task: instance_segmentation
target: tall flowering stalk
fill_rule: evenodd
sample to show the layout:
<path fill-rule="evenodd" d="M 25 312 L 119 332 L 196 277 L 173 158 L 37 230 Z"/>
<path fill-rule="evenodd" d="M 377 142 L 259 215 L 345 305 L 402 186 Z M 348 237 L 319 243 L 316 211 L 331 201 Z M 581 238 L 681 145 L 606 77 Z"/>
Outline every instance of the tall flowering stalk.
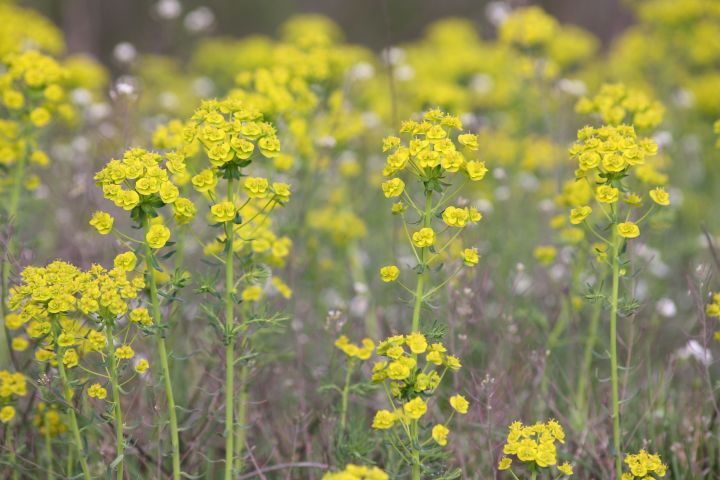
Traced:
<path fill-rule="evenodd" d="M 245 444 L 248 365 L 244 362 L 240 370 L 239 399 L 235 397 L 235 378 L 236 350 L 239 342 L 243 349 L 249 348 L 249 323 L 245 321 L 254 303 L 261 299 L 264 289 L 259 283 L 263 276 L 260 266 L 263 256 L 280 260 L 289 253 L 290 239 L 277 238 L 270 228 L 270 214 L 275 207 L 283 205 L 290 199 L 290 186 L 281 182 L 270 183 L 267 178 L 247 176 L 246 170 L 258 157 L 273 158 L 280 154 L 280 145 L 275 129 L 270 123 L 264 122 L 259 111 L 247 108 L 237 101 L 205 101 L 191 118 L 185 129 L 185 140 L 189 143 L 199 141 L 210 165 L 191 178 L 194 188 L 205 196 L 210 203 L 209 216 L 210 225 L 223 230 L 204 250 L 224 264 L 224 324 L 219 324 L 225 351 L 225 478 L 229 480 L 242 470 L 242 456 Z M 282 293 L 290 293 L 286 285 L 278 278 L 273 278 L 273 285 Z M 243 320 L 237 321 L 237 303 L 243 303 Z M 236 274 L 240 266 L 244 270 L 240 276 Z M 220 180 L 224 181 L 223 188 L 217 188 Z M 238 286 L 244 287 L 238 296 Z"/>
<path fill-rule="evenodd" d="M 39 146 L 38 141 L 42 131 L 52 124 L 54 117 L 72 118 L 74 111 L 67 101 L 65 87 L 68 72 L 53 58 L 33 50 L 6 56 L 0 62 L 4 70 L 0 75 L 0 112 L 2 116 L 0 123 L 0 196 L 8 225 L 15 228 L 23 191 L 36 189 L 40 184 L 38 176 L 31 173 L 31 166 L 46 167 L 50 161 L 48 156 Z M 2 257 L 2 276 L 0 286 L 0 312 L 3 328 L 0 334 L 9 339 L 6 329 L 6 318 L 9 313 L 6 304 L 11 272 L 11 264 L 17 244 L 16 239 L 12 236 L 7 239 L 7 248 Z M 9 364 L 10 345 L 7 341 L 8 348 L 3 347 L 0 365 Z"/>
<path fill-rule="evenodd" d="M 484 162 L 477 159 L 479 147 L 477 135 L 468 133 L 462 134 L 462 124 L 459 118 L 434 109 L 424 114 L 420 122 L 411 120 L 403 122 L 400 132 L 406 139 L 394 136 L 384 138 L 382 151 L 389 152 L 382 175 L 390 178 L 381 185 L 385 197 L 400 199 L 392 207 L 392 213 L 401 216 L 405 233 L 417 263 L 413 268 L 418 276 L 413 290 L 399 281 L 400 269 L 397 265 L 387 265 L 380 269 L 381 279 L 386 282 L 397 281 L 407 291 L 413 295 L 412 332 L 419 332 L 422 306 L 427 300 L 461 271 L 462 266 L 437 285 L 431 286 L 430 268 L 440 260 L 447 257 L 446 251 L 455 239 L 469 226 L 481 220 L 482 216 L 475 208 L 452 205 L 458 194 L 468 181 L 481 181 L 487 172 Z M 480 258 L 475 248 L 467 248 L 462 251 L 462 262 L 469 267 L 475 266 Z M 416 185 L 423 187 L 415 192 Z M 408 177 L 408 183 L 401 178 Z"/>
<path fill-rule="evenodd" d="M 173 180 L 173 175 L 183 175 L 186 169 L 184 155 L 180 152 L 170 152 L 164 155 L 137 148 L 127 151 L 121 160 L 111 160 L 95 177 L 96 183 L 102 187 L 104 196 L 117 206 L 129 212 L 132 219 L 144 234 L 142 240 L 135 239 L 113 228 L 114 218 L 107 212 L 96 212 L 90 222 L 101 234 L 114 234 L 144 258 L 144 272 L 150 301 L 152 321 L 145 325 L 146 331 L 154 336 L 157 345 L 168 408 L 172 453 L 173 479 L 178 480 L 181 475 L 179 434 L 177 416 L 169 364 L 169 355 L 165 340 L 167 325 L 163 319 L 156 276 L 161 270 L 158 254 L 159 250 L 170 245 L 171 231 L 164 223 L 159 211 L 163 206 L 171 206 L 176 225 L 182 225 L 191 221 L 196 211 L 194 204 L 186 198 L 180 196 L 178 187 Z"/>
<path fill-rule="evenodd" d="M 128 303 L 137 298 L 137 292 L 145 286 L 142 277 L 127 279 L 127 273 L 134 268 L 136 259 L 131 251 L 116 258 L 112 271 L 94 264 L 86 273 L 67 263 L 56 261 L 43 268 L 29 267 L 21 273 L 22 283 L 13 289 L 10 301 L 12 307 L 25 322 L 27 334 L 36 341 L 35 358 L 42 362 L 48 361 L 59 369 L 63 399 L 66 404 L 74 442 L 85 478 L 90 478 L 84 445 L 74 404 L 75 392 L 83 386 L 72 371 L 80 370 L 110 384 L 112 388 L 112 408 L 116 434 L 117 478 L 123 478 L 124 432 L 121 407 L 119 371 L 121 362 L 133 358 L 134 352 L 128 340 L 116 349 L 115 344 L 117 338 L 128 338 L 129 325 L 119 332 L 119 320 L 129 312 Z M 107 397 L 107 390 L 100 381 L 89 385 L 88 396 L 102 400 Z M 85 366 L 81 362 L 91 360 L 94 351 L 100 355 L 101 364 L 105 364 L 105 374 L 96 372 L 92 366 Z M 148 366 L 146 362 L 135 367 L 137 372 L 143 372 Z M 46 429 L 46 442 L 50 437 L 50 431 Z M 50 457 L 48 467 L 53 467 Z"/>
<path fill-rule="evenodd" d="M 657 146 L 652 139 L 638 137 L 633 127 L 629 125 L 608 125 L 597 128 L 585 127 L 578 132 L 577 141 L 570 150 L 570 155 L 578 160 L 579 167 L 576 171 L 576 180 L 588 183 L 594 191 L 595 208 L 589 205 L 574 207 L 570 214 L 570 223 L 577 225 L 582 224 L 602 245 L 598 247 L 606 253 L 611 273 L 612 283 L 609 299 L 610 309 L 610 342 L 612 398 L 613 443 L 616 473 L 621 471 L 622 455 L 617 342 L 617 324 L 618 314 L 621 309 L 620 296 L 620 284 L 627 262 L 624 258 L 627 242 L 640 236 L 640 226 L 657 206 L 669 206 L 669 194 L 660 186 L 647 192 L 651 203 L 646 209 L 643 197 L 631 190 L 630 182 L 637 174 L 638 167 L 644 165 L 647 159 L 657 153 Z M 626 314 L 632 313 L 632 304 L 626 301 L 623 307 Z"/>

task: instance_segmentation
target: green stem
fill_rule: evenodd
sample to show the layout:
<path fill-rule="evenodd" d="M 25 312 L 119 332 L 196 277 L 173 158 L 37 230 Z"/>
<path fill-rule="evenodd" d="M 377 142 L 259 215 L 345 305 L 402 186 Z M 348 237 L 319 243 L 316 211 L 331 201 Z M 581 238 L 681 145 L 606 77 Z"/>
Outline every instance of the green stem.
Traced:
<path fill-rule="evenodd" d="M 245 418 L 246 420 L 248 390 L 247 392 L 247 380 L 249 373 L 249 369 L 248 365 L 244 363 L 241 368 L 239 382 L 239 397 L 237 402 L 238 406 L 236 422 L 237 426 L 235 444 L 236 468 L 237 472 L 241 472 L 243 468 L 243 452 L 245 444 L 246 433 Z"/>
<path fill-rule="evenodd" d="M 232 480 L 233 476 L 234 452 L 233 446 L 234 436 L 234 353 L 235 336 L 234 307 L 235 301 L 233 296 L 234 288 L 234 257 L 233 244 L 234 240 L 233 221 L 225 223 L 226 236 L 225 283 L 225 341 L 226 359 L 225 406 L 225 480 Z M 233 178 L 227 180 L 227 200 L 234 203 Z"/>
<path fill-rule="evenodd" d="M 163 322 L 154 268 L 151 261 L 153 254 L 152 249 L 145 240 L 145 255 L 146 273 L 148 278 L 150 298 L 151 302 L 154 322 L 158 330 L 156 335 L 162 374 L 168 406 L 168 411 L 170 426 L 173 472 L 173 480 L 179 480 L 181 476 L 179 440 L 177 415 L 170 373 L 167 350 L 164 337 Z M 145 233 L 149 231 L 149 223 L 147 217 L 143 222 Z"/>
<path fill-rule="evenodd" d="M 120 390 L 118 382 L 117 367 L 114 343 L 111 326 L 106 323 L 105 328 L 108 350 L 108 361 L 110 365 L 110 379 L 112 387 L 114 418 L 116 438 L 116 458 L 121 458 L 124 454 L 124 431 L 121 404 Z M 124 458 L 118 462 L 116 478 L 119 480 L 123 480 L 124 474 Z"/>
<path fill-rule="evenodd" d="M 71 448 L 67 453 L 66 474 L 67 478 L 72 478 L 74 475 L 74 452 Z"/>
<path fill-rule="evenodd" d="M 70 425 L 81 466 L 83 473 L 84 480 L 91 480 L 85 452 L 75 411 L 72 401 L 72 391 L 65 367 L 63 361 L 63 356 L 59 347 L 56 354 L 56 358 L 61 379 L 63 391 L 63 395 L 67 404 L 70 421 Z"/>
<path fill-rule="evenodd" d="M 612 396 L 613 440 L 615 459 L 615 474 L 618 479 L 622 470 L 622 457 L 620 431 L 619 392 L 618 367 L 617 336 L 617 322 L 619 287 L 619 268 L 620 242 L 615 224 L 613 227 L 613 233 L 612 240 L 613 248 L 612 271 L 612 288 L 610 324 L 611 368 Z"/>
<path fill-rule="evenodd" d="M 420 452 L 418 448 L 418 423 L 414 421 L 414 427 L 412 430 L 413 434 L 412 443 L 413 448 L 412 451 L 413 462 L 412 469 L 412 480 L 421 480 L 421 467 Z"/>
<path fill-rule="evenodd" d="M 342 393 L 341 409 L 340 426 L 341 433 L 345 433 L 348 402 L 349 390 L 352 373 L 354 369 L 355 363 L 352 358 L 349 358 L 347 366 L 347 369 L 344 386 Z"/>
<path fill-rule="evenodd" d="M 420 251 L 420 262 L 422 271 L 419 275 L 415 293 L 415 300 L 412 321 L 412 332 L 416 332 L 419 331 L 420 323 L 420 316 L 423 300 L 423 289 L 427 273 L 425 263 L 425 253 L 428 247 L 423 247 Z M 425 195 L 425 203 L 423 215 L 423 227 L 429 227 L 430 225 L 432 210 L 432 190 L 426 190 Z"/>

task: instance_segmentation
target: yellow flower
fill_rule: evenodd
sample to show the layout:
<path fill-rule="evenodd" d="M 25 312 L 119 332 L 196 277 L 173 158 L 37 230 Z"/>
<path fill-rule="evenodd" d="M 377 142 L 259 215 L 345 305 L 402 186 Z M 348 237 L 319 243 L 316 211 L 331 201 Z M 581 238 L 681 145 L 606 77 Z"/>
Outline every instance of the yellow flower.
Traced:
<path fill-rule="evenodd" d="M 613 203 L 618 201 L 619 195 L 619 191 L 618 189 L 608 185 L 600 185 L 596 190 L 596 198 L 598 202 L 603 203 Z"/>
<path fill-rule="evenodd" d="M 30 114 L 30 122 L 37 127 L 42 127 L 48 124 L 51 118 L 50 114 L 47 109 L 40 107 L 33 110 Z"/>
<path fill-rule="evenodd" d="M 9 405 L 7 405 L 1 408 L 0 411 L 0 422 L 5 423 L 7 423 L 11 421 L 15 416 L 16 412 L 14 407 Z"/>
<path fill-rule="evenodd" d="M 11 346 L 14 351 L 21 352 L 26 351 L 29 346 L 29 341 L 24 337 L 16 337 L 12 339 Z"/>
<path fill-rule="evenodd" d="M 136 363 L 134 367 L 135 371 L 141 374 L 145 373 L 148 369 L 149 367 L 149 363 L 147 359 L 141 358 Z"/>
<path fill-rule="evenodd" d="M 468 134 L 462 134 L 458 135 L 458 142 L 460 143 L 470 150 L 478 150 L 479 146 L 478 140 L 478 136 L 474 134 Z"/>
<path fill-rule="evenodd" d="M 396 197 L 400 196 L 404 192 L 405 184 L 402 179 L 398 178 L 394 178 L 382 183 L 381 187 L 386 198 Z"/>
<path fill-rule="evenodd" d="M 570 215 L 570 224 L 577 225 L 583 222 L 592 212 L 592 208 L 589 206 L 581 206 L 572 209 Z"/>
<path fill-rule="evenodd" d="M 127 345 L 122 345 L 116 349 L 115 354 L 116 358 L 123 360 L 133 359 L 135 353 L 131 346 Z"/>
<path fill-rule="evenodd" d="M 669 195 L 662 187 L 658 187 L 648 192 L 653 201 L 662 206 L 666 206 L 670 205 L 670 200 Z"/>
<path fill-rule="evenodd" d="M 112 230 L 114 219 L 109 213 L 98 211 L 94 213 L 94 214 L 89 223 L 101 234 L 104 235 L 108 234 Z"/>
<path fill-rule="evenodd" d="M 617 225 L 617 231 L 619 235 L 625 238 L 634 238 L 638 237 L 640 233 L 640 229 L 635 223 L 631 222 L 625 222 Z"/>
<path fill-rule="evenodd" d="M 195 189 L 199 192 L 206 192 L 214 188 L 218 180 L 211 169 L 207 169 L 202 171 L 198 174 L 192 177 L 191 181 Z"/>
<path fill-rule="evenodd" d="M 468 161 L 465 166 L 469 177 L 472 181 L 478 181 L 483 179 L 488 170 L 486 167 L 484 162 L 476 161 Z"/>
<path fill-rule="evenodd" d="M 470 213 L 468 209 L 449 206 L 443 211 L 442 218 L 446 225 L 453 227 L 464 227 L 467 223 L 470 216 Z"/>
<path fill-rule="evenodd" d="M 398 361 L 394 361 L 389 364 L 387 368 L 387 375 L 389 379 L 396 380 L 404 380 L 410 376 L 410 370 L 408 366 Z"/>
<path fill-rule="evenodd" d="M 443 446 L 447 445 L 447 437 L 449 433 L 449 429 L 442 424 L 438 424 L 433 427 L 432 432 L 432 438 L 438 445 Z"/>
<path fill-rule="evenodd" d="M 410 349 L 413 354 L 420 354 L 426 351 L 428 345 L 425 336 L 420 333 L 416 332 L 406 336 L 406 343 Z"/>
<path fill-rule="evenodd" d="M 254 177 L 248 177 L 244 182 L 243 186 L 245 191 L 250 198 L 265 198 L 268 193 L 269 182 L 266 178 Z"/>
<path fill-rule="evenodd" d="M 73 368 L 77 366 L 79 362 L 79 358 L 78 354 L 76 350 L 71 348 L 65 351 L 63 355 L 63 364 L 68 368 Z"/>
<path fill-rule="evenodd" d="M 480 257 L 478 253 L 476 248 L 465 248 L 462 253 L 463 261 L 466 266 L 472 267 L 478 264 Z"/>
<path fill-rule="evenodd" d="M 390 265 L 380 268 L 380 276 L 383 282 L 392 282 L 396 280 L 399 276 L 400 271 L 398 267 L 394 265 Z"/>
<path fill-rule="evenodd" d="M 5 316 L 5 326 L 10 330 L 16 330 L 21 327 L 24 323 L 20 315 L 12 313 Z"/>
<path fill-rule="evenodd" d="M 460 361 L 457 357 L 450 355 L 449 355 L 445 358 L 445 362 L 448 368 L 455 371 L 455 370 L 459 370 L 462 366 Z"/>
<path fill-rule="evenodd" d="M 256 285 L 252 285 L 245 288 L 241 293 L 241 297 L 243 301 L 252 302 L 257 301 L 260 299 L 262 292 L 262 287 Z"/>
<path fill-rule="evenodd" d="M 421 248 L 428 247 L 433 245 L 435 241 L 435 233 L 431 227 L 425 227 L 413 233 L 412 238 L 413 242 L 416 247 Z"/>
<path fill-rule="evenodd" d="M 449 400 L 450 404 L 454 410 L 461 414 L 466 414 L 468 411 L 469 403 L 463 395 L 458 394 L 453 396 Z"/>
<path fill-rule="evenodd" d="M 179 188 L 169 181 L 166 181 L 161 183 L 159 191 L 160 199 L 166 204 L 171 204 L 175 202 L 179 197 Z"/>
<path fill-rule="evenodd" d="M 555 260 L 557 252 L 556 248 L 552 246 L 546 246 L 542 245 L 535 248 L 533 254 L 536 259 L 543 265 L 549 265 Z"/>
<path fill-rule="evenodd" d="M 287 183 L 277 182 L 273 182 L 272 187 L 273 191 L 280 202 L 288 202 L 291 194 L 290 187 Z"/>
<path fill-rule="evenodd" d="M 129 272 L 135 269 L 137 261 L 137 256 L 131 251 L 129 251 L 124 253 L 117 255 L 114 260 L 114 267 L 122 270 L 126 272 Z"/>
<path fill-rule="evenodd" d="M 410 419 L 414 420 L 418 420 L 425 414 L 427 410 L 427 406 L 424 400 L 420 397 L 416 397 L 405 404 L 403 408 L 405 413 Z"/>
<path fill-rule="evenodd" d="M 391 428 L 396 420 L 396 415 L 388 410 L 379 410 L 375 415 L 374 420 L 373 418 L 372 428 L 379 429 L 387 429 Z"/>
<path fill-rule="evenodd" d="M 211 213 L 212 217 L 215 222 L 222 223 L 234 220 L 236 213 L 235 208 L 232 202 L 228 201 L 224 201 L 214 205 L 211 208 Z"/>
<path fill-rule="evenodd" d="M 573 469 L 571 464 L 567 462 L 565 462 L 557 467 L 560 472 L 568 476 L 569 476 L 573 474 Z"/>
<path fill-rule="evenodd" d="M 152 325 L 153 321 L 146 307 L 138 307 L 130 312 L 129 318 L 133 322 L 138 323 L 144 326 Z"/>
<path fill-rule="evenodd" d="M 88 392 L 88 396 L 92 398 L 96 398 L 101 400 L 107 398 L 107 390 L 98 383 L 94 383 L 89 387 Z"/>
<path fill-rule="evenodd" d="M 170 231 L 165 225 L 156 224 L 152 225 L 146 235 L 146 240 L 148 244 L 151 248 L 158 249 L 162 248 L 167 242 L 171 235 Z"/>
<path fill-rule="evenodd" d="M 178 198 L 173 204 L 173 210 L 174 216 L 176 223 L 180 225 L 189 223 L 195 215 L 196 211 L 196 207 L 189 199 L 185 198 Z"/>
<path fill-rule="evenodd" d="M 501 471 L 509 469 L 512 463 L 512 462 L 511 458 L 507 457 L 502 457 L 498 465 L 498 470 L 502 470 Z"/>

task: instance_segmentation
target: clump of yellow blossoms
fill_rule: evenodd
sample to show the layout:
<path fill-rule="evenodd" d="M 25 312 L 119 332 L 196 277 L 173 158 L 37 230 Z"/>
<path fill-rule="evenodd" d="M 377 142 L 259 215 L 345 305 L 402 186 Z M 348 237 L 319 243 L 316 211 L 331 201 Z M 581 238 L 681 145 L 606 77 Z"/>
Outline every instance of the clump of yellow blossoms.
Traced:
<path fill-rule="evenodd" d="M 21 8 L 8 2 L 3 2 L 0 6 L 0 16 L 3 20 L 3 27 L 0 31 L 0 58 L 5 58 L 8 54 L 17 53 L 30 49 L 37 50 L 55 55 L 61 54 L 65 48 L 62 32 L 52 22 L 35 11 L 30 9 Z"/>
<path fill-rule="evenodd" d="M 505 43 L 528 49 L 541 47 L 549 44 L 553 39 L 559 28 L 557 20 L 553 17 L 544 12 L 542 8 L 534 6 L 514 10 L 512 13 L 502 24 L 499 31 L 499 40 Z"/>
<path fill-rule="evenodd" d="M 621 480 L 632 480 L 636 478 L 644 480 L 651 480 L 664 477 L 667 471 L 667 467 L 662 461 L 659 455 L 655 454 L 649 454 L 645 449 L 636 454 L 627 454 L 624 461 L 630 471 L 622 474 Z"/>
<path fill-rule="evenodd" d="M 0 191 L 12 184 L 10 198 L 3 206 L 9 217 L 14 217 L 17 213 L 21 188 L 32 190 L 39 186 L 39 177 L 28 172 L 30 166 L 46 167 L 50 162 L 50 157 L 38 146 L 38 136 L 40 131 L 50 125 L 55 116 L 70 121 L 74 116 L 74 110 L 67 100 L 66 88 L 67 72 L 56 60 L 37 51 L 32 50 L 24 52 L 13 53 L 0 57 L 0 112 L 2 116 L 0 123 Z"/>
<path fill-rule="evenodd" d="M 572 465 L 567 462 L 558 465 L 556 442 L 565 443 L 565 433 L 561 425 L 556 420 L 550 420 L 545 423 L 537 423 L 533 425 L 523 425 L 520 421 L 513 422 L 510 426 L 503 452 L 506 456 L 501 459 L 498 466 L 498 470 L 510 470 L 514 477 L 517 478 L 512 469 L 512 455 L 523 464 L 534 476 L 545 469 L 549 471 L 554 467 L 561 474 L 569 476 L 573 474 Z"/>
<path fill-rule="evenodd" d="M 546 78 L 555 78 L 561 71 L 574 67 L 582 61 L 591 58 L 598 46 L 598 41 L 592 35 L 577 27 L 560 25 L 556 18 L 548 14 L 541 8 L 537 6 L 530 6 L 515 9 L 503 20 L 499 27 L 499 43 L 513 48 L 520 54 L 519 61 L 520 72 L 527 77 Z"/>
<path fill-rule="evenodd" d="M 90 323 L 73 317 L 85 317 L 99 322 L 103 319 L 122 317 L 130 311 L 128 303 L 137 297 L 138 291 L 146 286 L 142 276 L 128 277 L 127 265 L 114 268 L 109 271 L 98 265 L 94 265 L 86 273 L 66 262 L 56 261 L 44 267 L 27 267 L 21 274 L 22 283 L 10 290 L 9 307 L 18 311 L 19 317 L 29 336 L 39 341 L 36 357 L 39 361 L 54 360 L 55 355 L 59 355 L 65 367 L 70 368 L 77 366 L 80 356 L 91 351 L 103 352 L 107 346 L 105 335 L 99 331 L 92 328 Z"/>
<path fill-rule="evenodd" d="M 385 340 L 378 345 L 377 354 L 385 359 L 374 364 L 372 372 L 372 383 L 382 384 L 392 409 L 382 409 L 376 412 L 371 426 L 378 430 L 388 430 L 398 427 L 406 435 L 407 445 L 394 445 L 411 453 L 407 460 L 413 464 L 413 478 L 418 478 L 423 464 L 421 453 L 417 446 L 433 442 L 440 446 L 447 446 L 450 431 L 448 427 L 455 413 L 468 414 L 469 403 L 460 393 L 451 397 L 448 402 L 452 412 L 445 421 L 436 424 L 430 429 L 428 438 L 421 439 L 425 423 L 423 420 L 428 411 L 429 402 L 448 370 L 456 373 L 461 367 L 461 362 L 457 357 L 447 354 L 447 349 L 440 343 L 429 344 L 425 336 L 418 332 L 407 335 L 396 335 Z M 387 440 L 394 443 L 398 437 L 390 435 Z"/>
<path fill-rule="evenodd" d="M 0 370 L 0 423 L 8 423 L 15 417 L 16 413 L 15 407 L 12 405 L 13 397 L 22 397 L 27 395 L 27 386 L 25 376 L 21 373 L 17 372 L 13 373 L 6 370 Z"/>
<path fill-rule="evenodd" d="M 133 148 L 124 153 L 122 160 L 111 160 L 94 177 L 96 184 L 102 188 L 104 196 L 117 206 L 131 213 L 132 219 L 142 224 L 143 219 L 156 216 L 155 211 L 165 205 L 171 205 L 176 223 L 180 225 L 190 223 L 196 212 L 196 206 L 188 199 L 180 196 L 177 178 L 186 176 L 186 166 L 183 152 L 170 152 L 162 155 L 139 148 Z M 90 223 L 102 234 L 108 234 L 112 228 L 112 216 L 103 212 L 97 212 Z M 163 225 L 155 225 L 153 233 L 147 232 L 152 248 L 162 248 L 169 237 L 169 231 L 165 231 Z"/>
<path fill-rule="evenodd" d="M 579 168 L 575 171 L 577 180 L 586 182 L 593 187 L 598 208 L 612 224 L 618 235 L 625 238 L 635 238 L 640 234 L 638 224 L 647 217 L 648 211 L 636 221 L 631 220 L 631 215 L 634 210 L 643 207 L 643 198 L 637 193 L 630 191 L 624 180 L 633 173 L 633 168 L 645 164 L 646 158 L 657 154 L 657 145 L 651 138 L 638 138 L 634 128 L 628 125 L 606 126 L 596 128 L 588 126 L 578 131 L 578 140 L 570 150 L 570 155 L 578 161 Z M 665 206 L 670 204 L 669 193 L 662 187 L 658 186 L 647 193 L 654 205 Z M 583 223 L 593 211 L 592 206 L 584 205 L 573 209 L 570 214 L 570 222 L 575 225 Z M 628 210 L 625 215 L 620 211 L 623 205 Z"/>
<path fill-rule="evenodd" d="M 42 436 L 56 437 L 66 432 L 68 428 L 57 406 L 53 404 L 48 405 L 44 402 L 39 402 L 36 408 L 36 412 L 33 416 L 32 422 Z"/>
<path fill-rule="evenodd" d="M 578 101 L 575 108 L 578 113 L 585 114 L 598 114 L 603 124 L 619 125 L 626 121 L 640 129 L 652 129 L 656 127 L 662 122 L 665 110 L 664 106 L 658 101 L 652 100 L 642 91 L 626 87 L 624 84 L 604 84 L 593 98 L 583 97 Z"/>
<path fill-rule="evenodd" d="M 419 331 L 420 309 L 425 300 L 440 287 L 425 291 L 430 265 L 444 257 L 446 250 L 465 228 L 481 220 L 482 214 L 473 207 L 450 205 L 467 181 L 473 182 L 483 180 L 488 170 L 483 162 L 478 157 L 479 144 L 477 135 L 470 133 L 462 133 L 462 123 L 458 117 L 444 113 L 439 110 L 432 110 L 425 113 L 420 122 L 411 120 L 403 122 L 400 131 L 407 139 L 391 136 L 383 140 L 383 151 L 388 153 L 383 175 L 390 178 L 381 185 L 385 197 L 400 200 L 392 206 L 392 213 L 402 215 L 406 236 L 417 261 L 414 271 L 419 275 L 415 291 L 415 307 L 413 312 L 412 331 Z M 479 262 L 479 256 L 474 248 L 460 250 L 460 261 L 471 268 Z M 399 267 L 389 264 L 381 269 L 381 277 L 385 282 L 396 281 L 399 276 Z M 415 186 L 418 182 L 422 186 L 423 202 L 413 199 Z M 408 208 L 420 218 L 411 220 L 406 217 Z M 441 241 L 440 236 L 445 233 L 450 237 Z M 415 225 L 414 231 L 410 232 L 410 225 Z"/>
<path fill-rule="evenodd" d="M 326 473 L 322 478 L 322 480 L 388 480 L 389 476 L 384 471 L 377 467 L 372 467 L 360 466 L 349 463 L 343 471 Z"/>
<path fill-rule="evenodd" d="M 272 182 L 263 177 L 240 174 L 241 170 L 247 168 L 254 160 L 262 158 L 272 159 L 280 154 L 280 145 L 274 126 L 264 121 L 261 113 L 253 108 L 245 108 L 239 101 L 205 101 L 186 125 L 183 135 L 187 144 L 198 140 L 211 165 L 192 177 L 191 181 L 195 190 L 206 195 L 211 202 L 209 219 L 211 224 L 226 224 L 232 231 L 232 250 L 237 254 L 250 253 L 269 264 L 282 266 L 291 249 L 292 242 L 287 236 L 278 236 L 272 229 L 270 214 L 275 207 L 286 205 L 291 195 L 291 187 L 285 182 Z M 228 232 L 224 231 L 205 247 L 205 254 L 217 255 L 224 251 Z M 276 289 L 286 298 L 292 294 L 286 284 L 278 277 L 274 277 L 273 282 Z M 217 183 L 221 179 L 230 181 L 225 191 L 218 191 Z M 250 295 L 249 300 L 258 300 L 259 296 Z M 238 190 L 238 184 L 241 188 L 242 196 Z"/>

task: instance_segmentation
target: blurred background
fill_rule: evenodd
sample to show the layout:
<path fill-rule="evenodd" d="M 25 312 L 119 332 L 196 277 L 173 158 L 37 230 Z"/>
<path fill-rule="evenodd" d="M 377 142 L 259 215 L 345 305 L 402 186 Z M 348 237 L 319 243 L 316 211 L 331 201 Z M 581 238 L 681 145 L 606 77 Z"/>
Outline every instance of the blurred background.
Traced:
<path fill-rule="evenodd" d="M 493 9 L 538 4 L 562 22 L 579 25 L 597 36 L 605 46 L 635 20 L 622 0 L 559 0 L 517 1 L 497 2 L 482 0 L 208 0 L 27 0 L 18 3 L 38 10 L 51 19 L 64 30 L 69 52 L 91 54 L 110 67 L 117 68 L 113 61 L 113 53 L 118 44 L 132 45 L 138 52 L 171 55 L 187 58 L 191 55 L 194 38 L 206 35 L 236 37 L 252 35 L 274 35 L 280 25 L 292 16 L 303 13 L 319 13 L 329 17 L 339 24 L 350 43 L 361 44 L 377 50 L 387 45 L 418 39 L 428 25 L 441 17 L 456 16 L 471 20 L 478 25 L 485 37 L 492 37 L 495 31 L 488 21 Z"/>

